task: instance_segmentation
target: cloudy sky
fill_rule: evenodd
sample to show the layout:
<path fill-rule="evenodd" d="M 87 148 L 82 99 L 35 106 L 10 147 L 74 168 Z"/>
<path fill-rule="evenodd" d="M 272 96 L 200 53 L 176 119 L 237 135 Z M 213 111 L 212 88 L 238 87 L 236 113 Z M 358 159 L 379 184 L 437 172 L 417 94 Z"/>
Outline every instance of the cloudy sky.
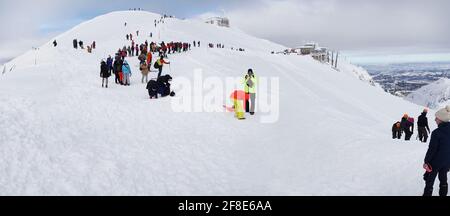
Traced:
<path fill-rule="evenodd" d="M 424 56 L 428 59 L 438 58 L 450 61 L 450 34 L 449 22 L 450 18 L 450 1 L 446 0 L 288 0 L 161 0 L 131 0 L 127 1 L 119 0 L 32 0 L 0 0 L 0 21 L 3 31 L 0 35 L 0 62 L 18 55 L 34 46 L 38 46 L 46 42 L 52 37 L 67 30 L 81 22 L 111 11 L 140 7 L 153 12 L 170 14 L 180 18 L 190 18 L 206 16 L 212 14 L 227 15 L 231 20 L 231 24 L 251 34 L 277 42 L 290 47 L 299 45 L 307 41 L 315 41 L 325 46 L 344 51 L 348 56 L 362 60 L 374 59 L 389 56 Z"/>

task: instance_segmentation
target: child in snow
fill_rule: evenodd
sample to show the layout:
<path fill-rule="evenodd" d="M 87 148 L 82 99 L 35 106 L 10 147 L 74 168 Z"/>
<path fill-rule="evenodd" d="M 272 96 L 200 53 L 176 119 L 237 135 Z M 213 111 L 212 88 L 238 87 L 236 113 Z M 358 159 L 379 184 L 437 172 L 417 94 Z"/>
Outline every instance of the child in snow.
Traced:
<path fill-rule="evenodd" d="M 401 139 L 402 133 L 402 129 L 400 123 L 401 122 L 396 122 L 392 127 L 392 133 L 393 139 Z"/>

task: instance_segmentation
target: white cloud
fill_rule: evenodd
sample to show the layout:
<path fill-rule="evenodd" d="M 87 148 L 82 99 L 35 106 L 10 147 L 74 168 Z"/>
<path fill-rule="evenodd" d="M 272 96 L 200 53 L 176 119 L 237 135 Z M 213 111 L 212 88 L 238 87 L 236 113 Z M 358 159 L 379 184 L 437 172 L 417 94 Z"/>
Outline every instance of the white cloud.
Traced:
<path fill-rule="evenodd" d="M 294 46 L 306 41 L 313 40 L 338 49 L 366 49 L 374 47 L 417 46 L 446 46 L 450 49 L 450 32 L 447 22 L 450 17 L 446 10 L 450 7 L 450 1 L 438 0 L 431 1 L 409 0 L 399 0 L 395 1 L 381 0 L 374 1 L 354 0 L 282 0 L 276 1 L 263 0 L 251 7 L 236 8 L 227 13 L 231 20 L 231 24 L 255 35 L 271 39 L 289 46 Z"/>

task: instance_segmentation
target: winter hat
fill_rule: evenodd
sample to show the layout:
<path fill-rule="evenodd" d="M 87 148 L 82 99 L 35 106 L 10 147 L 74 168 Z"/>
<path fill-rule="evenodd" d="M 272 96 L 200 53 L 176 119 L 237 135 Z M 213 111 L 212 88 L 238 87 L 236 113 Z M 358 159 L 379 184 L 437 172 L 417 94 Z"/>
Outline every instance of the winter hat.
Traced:
<path fill-rule="evenodd" d="M 444 122 L 450 122 L 450 105 L 447 105 L 446 107 L 440 110 L 435 114 L 436 118 L 438 118 L 440 120 Z"/>
<path fill-rule="evenodd" d="M 252 75 L 253 74 L 253 70 L 251 69 L 249 69 L 248 72 L 249 75 Z"/>

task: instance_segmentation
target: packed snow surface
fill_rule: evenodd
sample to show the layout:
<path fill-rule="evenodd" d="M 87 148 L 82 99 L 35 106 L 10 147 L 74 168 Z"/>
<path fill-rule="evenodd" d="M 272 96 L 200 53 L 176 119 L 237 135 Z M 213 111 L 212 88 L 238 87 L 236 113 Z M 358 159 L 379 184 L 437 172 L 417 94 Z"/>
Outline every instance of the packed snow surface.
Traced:
<path fill-rule="evenodd" d="M 391 139 L 391 127 L 404 113 L 417 114 L 424 108 L 383 92 L 381 88 L 369 85 L 370 80 L 361 69 L 342 61 L 338 71 L 307 56 L 271 55 L 271 51 L 284 50 L 283 46 L 248 35 L 234 28 L 223 28 L 191 20 L 168 19 L 155 28 L 153 21 L 161 16 L 151 12 L 112 12 L 81 24 L 56 38 L 58 45 L 55 49 L 50 42 L 7 63 L 5 73 L 0 78 L 0 195 L 420 195 L 423 187 L 421 166 L 427 146 L 416 141 L 395 141 Z M 149 100 L 145 85 L 141 83 L 137 58 L 128 58 L 133 72 L 131 87 L 117 86 L 111 76 L 109 89 L 102 88 L 99 74 L 100 60 L 114 54 L 118 49 L 130 43 L 124 36 L 131 32 L 139 43 L 146 41 L 201 41 L 202 45 L 188 52 L 169 56 L 172 65 L 164 67 L 164 73 L 170 73 L 176 84 L 180 79 L 195 80 L 195 69 L 201 69 L 204 78 L 215 77 L 224 80 L 229 77 L 242 78 L 250 67 L 258 77 L 279 78 L 279 90 L 273 92 L 279 100 L 279 119 L 273 123 L 261 123 L 261 117 L 268 114 L 261 111 L 243 121 L 236 120 L 230 112 L 175 112 L 172 108 L 172 100 L 192 99 L 193 95 L 178 91 L 176 97 Z M 98 48 L 90 54 L 83 50 L 71 48 L 74 37 L 84 41 L 85 47 L 95 40 Z M 226 49 L 207 49 L 207 43 L 223 43 Z M 230 48 L 245 48 L 245 53 Z M 230 102 L 224 99 L 218 107 Z M 136 30 L 140 30 L 140 36 L 136 38 Z M 153 79 L 157 73 L 151 73 Z"/>

